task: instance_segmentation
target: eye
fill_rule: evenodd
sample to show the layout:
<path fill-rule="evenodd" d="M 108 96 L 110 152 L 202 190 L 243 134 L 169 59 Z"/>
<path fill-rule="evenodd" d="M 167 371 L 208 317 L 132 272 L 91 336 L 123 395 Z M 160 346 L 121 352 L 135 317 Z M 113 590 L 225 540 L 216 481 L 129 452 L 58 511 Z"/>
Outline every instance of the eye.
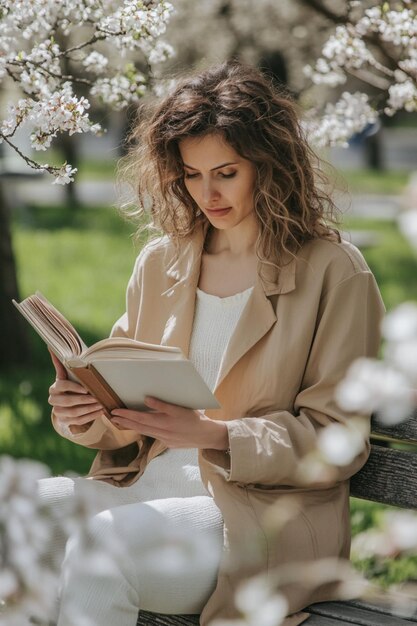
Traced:
<path fill-rule="evenodd" d="M 187 179 L 193 179 L 197 177 L 198 175 L 198 173 L 192 174 L 190 174 L 186 172 L 184 174 L 184 178 Z"/>
<path fill-rule="evenodd" d="M 236 172 L 233 172 L 229 174 L 220 173 L 220 176 L 223 178 L 229 179 L 234 177 L 236 174 Z"/>

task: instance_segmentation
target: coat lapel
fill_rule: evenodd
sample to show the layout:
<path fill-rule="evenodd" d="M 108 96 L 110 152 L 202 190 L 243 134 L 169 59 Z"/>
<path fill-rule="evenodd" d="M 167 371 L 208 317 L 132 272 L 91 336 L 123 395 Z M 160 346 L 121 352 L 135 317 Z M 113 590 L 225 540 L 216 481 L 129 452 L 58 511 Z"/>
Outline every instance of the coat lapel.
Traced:
<path fill-rule="evenodd" d="M 161 295 L 166 300 L 166 304 L 169 314 L 161 341 L 161 345 L 178 346 L 187 357 L 188 355 L 195 309 L 196 295 L 200 272 L 202 252 L 206 230 L 204 226 L 197 229 L 193 237 L 184 242 L 179 252 L 168 264 L 166 272 L 169 278 L 175 282 Z"/>
<path fill-rule="evenodd" d="M 292 291 L 295 287 L 295 260 L 292 256 L 283 267 L 281 271 L 260 262 L 258 266 L 258 277 L 251 295 L 240 317 L 237 325 L 231 337 L 222 360 L 216 383 L 215 392 L 217 390 L 235 364 L 270 330 L 277 321 L 276 308 L 272 302 L 277 300 L 274 296 Z"/>
<path fill-rule="evenodd" d="M 224 354 L 217 379 L 215 392 L 233 367 L 271 328 L 277 321 L 275 309 L 271 301 L 273 296 L 290 292 L 295 288 L 295 259 L 291 256 L 280 271 L 260 262 L 258 268 L 258 278 Z M 178 346 L 188 357 L 195 309 L 196 295 L 200 272 L 202 252 L 207 226 L 203 225 L 183 246 L 179 254 L 168 264 L 167 275 L 174 280 L 174 284 L 162 294 L 167 300 L 167 307 L 170 312 L 161 342 L 162 345 Z"/>
<path fill-rule="evenodd" d="M 255 285 L 247 303 L 240 317 L 234 332 L 230 339 L 223 357 L 217 379 L 215 388 L 216 390 L 232 368 L 248 350 L 249 350 L 266 334 L 276 321 L 276 315 L 271 303 L 265 295 L 259 280 Z"/>

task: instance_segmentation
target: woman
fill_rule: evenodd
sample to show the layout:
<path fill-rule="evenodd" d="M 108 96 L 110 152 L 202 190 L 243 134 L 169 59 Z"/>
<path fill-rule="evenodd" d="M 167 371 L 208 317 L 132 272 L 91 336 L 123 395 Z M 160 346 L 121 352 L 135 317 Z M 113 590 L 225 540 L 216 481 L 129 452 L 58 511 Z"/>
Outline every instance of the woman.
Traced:
<path fill-rule="evenodd" d="M 138 258 L 127 291 L 127 312 L 113 328 L 113 335 L 179 347 L 189 356 L 221 404 L 221 410 L 194 411 L 148 399 L 152 413 L 116 409 L 107 420 L 100 405 L 76 383 L 65 380 L 64 370 L 56 360 L 57 379 L 50 389 L 54 426 L 59 433 L 77 443 L 99 450 L 90 472 L 90 489 L 106 492 L 108 510 L 96 515 L 93 536 L 116 530 L 120 518 L 132 520 L 132 532 L 123 538 L 134 558 L 105 580 L 76 575 L 74 565 L 83 548 L 71 541 L 64 565 L 60 626 L 72 623 L 65 608 L 74 601 L 93 624 L 134 626 L 138 608 L 169 613 L 202 612 L 200 624 L 207 625 L 213 618 L 236 616 L 232 598 L 239 579 L 257 571 L 269 571 L 285 563 L 314 561 L 323 557 L 349 557 L 349 478 L 365 463 L 369 449 L 368 443 L 349 465 L 337 468 L 330 474 L 307 480 L 301 461 L 316 448 L 317 436 L 326 424 L 348 422 L 349 416 L 335 404 L 334 390 L 354 358 L 377 355 L 383 306 L 376 283 L 360 252 L 326 224 L 334 204 L 317 185 L 314 157 L 301 131 L 294 104 L 255 69 L 234 62 L 219 65 L 184 80 L 141 121 L 135 133 L 134 168 L 141 205 L 151 202 L 153 223 L 165 236 L 148 244 Z M 140 549 L 136 538 L 148 522 L 144 511 L 150 508 L 180 524 L 186 519 L 224 550 L 219 569 L 209 562 L 196 581 L 177 580 L 149 580 L 141 570 Z M 331 598 L 333 590 L 329 584 L 313 590 L 301 582 L 285 585 L 291 624 L 301 623 L 307 614 L 294 614 L 310 603 Z M 277 533 L 268 533 L 264 512 L 281 501 L 292 517 Z M 68 494 L 76 489 L 76 481 L 65 482 Z M 43 491 L 52 494 L 50 481 Z"/>

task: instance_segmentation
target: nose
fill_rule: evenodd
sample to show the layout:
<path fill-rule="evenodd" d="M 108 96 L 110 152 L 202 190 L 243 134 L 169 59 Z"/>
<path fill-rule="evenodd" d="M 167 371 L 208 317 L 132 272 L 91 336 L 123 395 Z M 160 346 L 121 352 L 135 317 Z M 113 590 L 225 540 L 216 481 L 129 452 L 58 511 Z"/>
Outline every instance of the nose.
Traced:
<path fill-rule="evenodd" d="M 209 206 L 213 202 L 219 199 L 220 195 L 214 184 L 212 180 L 208 180 L 203 182 L 202 194 L 202 198 L 205 206 Z"/>

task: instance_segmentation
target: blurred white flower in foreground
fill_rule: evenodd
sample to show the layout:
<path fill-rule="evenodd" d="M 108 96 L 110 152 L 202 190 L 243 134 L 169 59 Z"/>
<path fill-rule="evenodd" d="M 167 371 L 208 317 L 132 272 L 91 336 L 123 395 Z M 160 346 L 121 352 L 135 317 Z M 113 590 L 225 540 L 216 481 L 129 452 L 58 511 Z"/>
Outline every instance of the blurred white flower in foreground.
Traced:
<path fill-rule="evenodd" d="M 412 388 L 412 384 L 405 372 L 401 372 L 392 364 L 374 359 L 361 358 L 355 361 L 349 369 L 345 378 L 338 386 L 336 392 L 336 399 L 339 405 L 347 411 L 368 413 L 377 412 L 379 420 L 385 424 L 395 424 L 409 416 L 415 404 L 415 393 Z"/>
<path fill-rule="evenodd" d="M 331 424 L 322 430 L 318 437 L 318 448 L 327 462 L 339 466 L 347 465 L 352 462 L 357 455 L 364 449 L 365 440 L 361 431 L 355 427 L 345 426 L 341 424 Z"/>
<path fill-rule="evenodd" d="M 211 626 L 280 626 L 287 615 L 288 607 L 288 603 L 283 595 L 271 588 L 267 581 L 266 577 L 258 576 L 241 583 L 235 595 L 235 604 L 237 609 L 242 613 L 243 617 L 239 619 L 231 620 L 216 620 L 209 625 Z"/>
<path fill-rule="evenodd" d="M 57 529 L 66 537 L 83 523 L 88 506 L 81 504 L 81 497 L 75 498 L 65 510 L 65 518 L 45 505 L 39 497 L 38 482 L 50 476 L 49 469 L 43 464 L 30 460 L 16 460 L 8 456 L 0 456 L 0 624 L 10 626 L 21 626 L 28 623 L 31 617 L 38 619 L 42 623 L 47 622 L 54 609 L 57 593 L 58 578 L 60 563 L 56 563 L 50 547 Z"/>
<path fill-rule="evenodd" d="M 24 460 L 18 461 L 4 455 L 0 460 L 0 558 L 1 562 L 0 585 L 0 601 L 4 604 L 0 611 L 0 622 L 9 626 L 20 626 L 28 620 L 31 614 L 46 618 L 55 599 L 55 573 L 42 563 L 47 548 L 50 529 L 36 495 L 37 480 L 48 476 L 48 469 L 40 463 Z"/>
<path fill-rule="evenodd" d="M 280 626 L 284 621 L 288 612 L 288 603 L 284 593 L 279 590 L 294 583 L 303 584 L 306 590 L 312 591 L 329 584 L 334 585 L 335 593 L 339 599 L 350 599 L 365 594 L 371 585 L 354 569 L 348 560 L 333 558 L 326 558 L 314 561 L 292 562 L 270 570 L 267 575 L 261 574 L 248 579 L 241 583 L 235 595 L 235 604 L 242 617 L 234 619 L 221 619 L 210 622 L 210 626 Z"/>
<path fill-rule="evenodd" d="M 403 205 L 406 210 L 399 215 L 398 220 L 399 229 L 413 247 L 417 250 L 417 172 L 414 172 L 410 177 L 409 181 L 404 191 L 402 202 Z"/>

